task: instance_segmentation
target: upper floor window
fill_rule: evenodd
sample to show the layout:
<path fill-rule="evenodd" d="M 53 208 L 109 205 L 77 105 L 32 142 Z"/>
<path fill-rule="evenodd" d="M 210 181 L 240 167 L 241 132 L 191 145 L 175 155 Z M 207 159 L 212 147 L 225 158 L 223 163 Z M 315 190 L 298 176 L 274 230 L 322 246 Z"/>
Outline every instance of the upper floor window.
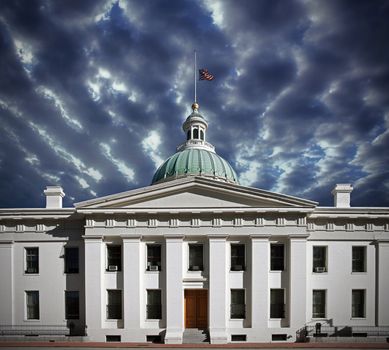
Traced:
<path fill-rule="evenodd" d="M 79 273 L 79 251 L 78 247 L 65 247 L 65 273 Z"/>
<path fill-rule="evenodd" d="M 352 272 L 366 272 L 366 247 L 362 246 L 353 246 L 352 249 Z"/>
<path fill-rule="evenodd" d="M 243 244 L 231 244 L 231 270 L 234 271 L 241 271 L 245 269 L 245 245 Z"/>
<path fill-rule="evenodd" d="M 39 311 L 39 291 L 26 291 L 26 316 L 27 320 L 39 320 L 40 316 Z"/>
<path fill-rule="evenodd" d="M 355 318 L 364 318 L 365 316 L 365 290 L 355 289 L 357 290 L 352 290 L 352 317 Z"/>
<path fill-rule="evenodd" d="M 121 265 L 122 267 L 121 258 L 121 246 L 119 245 L 107 245 L 107 270 L 110 271 L 121 271 Z"/>
<path fill-rule="evenodd" d="M 189 244 L 189 270 L 192 271 L 202 271 L 203 269 L 203 245 L 201 244 Z"/>
<path fill-rule="evenodd" d="M 25 248 L 26 264 L 26 268 L 25 273 L 39 273 L 39 248 L 37 247 L 32 247 L 28 248 Z"/>
<path fill-rule="evenodd" d="M 153 244 L 147 244 L 147 270 L 150 271 L 160 271 L 161 269 L 161 245 Z"/>
<path fill-rule="evenodd" d="M 79 319 L 79 292 L 77 291 L 65 291 L 65 318 L 68 319 Z"/>
<path fill-rule="evenodd" d="M 270 318 L 284 318 L 285 316 L 285 308 L 284 289 L 271 289 L 270 298 Z"/>
<path fill-rule="evenodd" d="M 122 291 L 120 290 L 107 290 L 107 319 L 121 319 L 122 317 Z"/>
<path fill-rule="evenodd" d="M 284 269 L 284 245 L 282 244 L 271 244 L 271 270 L 274 271 L 283 271 Z"/>
<path fill-rule="evenodd" d="M 326 291 L 324 290 L 313 290 L 313 294 L 312 296 L 313 304 L 312 302 L 313 308 L 312 317 L 315 318 L 325 318 L 326 316 Z"/>
<path fill-rule="evenodd" d="M 161 309 L 162 311 L 161 304 L 161 290 L 147 290 L 147 307 L 146 305 L 147 311 L 147 319 L 160 319 L 162 318 L 162 314 Z"/>
<path fill-rule="evenodd" d="M 313 246 L 313 272 L 319 273 L 326 272 L 327 270 L 327 247 L 325 246 Z"/>
<path fill-rule="evenodd" d="M 231 319 L 244 319 L 245 317 L 245 290 L 243 289 L 231 289 L 231 306 L 230 315 Z"/>

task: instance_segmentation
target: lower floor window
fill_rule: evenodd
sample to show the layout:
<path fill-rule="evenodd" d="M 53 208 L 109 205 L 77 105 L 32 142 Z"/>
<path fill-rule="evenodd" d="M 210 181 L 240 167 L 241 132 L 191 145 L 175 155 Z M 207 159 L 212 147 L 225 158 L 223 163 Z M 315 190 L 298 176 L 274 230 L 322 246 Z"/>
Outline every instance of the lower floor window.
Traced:
<path fill-rule="evenodd" d="M 28 320 L 37 320 L 40 318 L 39 311 L 39 291 L 26 291 L 26 315 Z"/>
<path fill-rule="evenodd" d="M 270 306 L 270 318 L 284 318 L 285 316 L 284 292 L 284 289 L 271 289 L 270 297 L 271 301 Z"/>
<path fill-rule="evenodd" d="M 68 319 L 79 319 L 79 292 L 77 291 L 66 291 L 65 294 L 65 318 Z"/>
<path fill-rule="evenodd" d="M 122 294 L 121 290 L 108 290 L 107 293 L 107 319 L 121 319 L 122 317 Z"/>
<path fill-rule="evenodd" d="M 244 319 L 245 317 L 245 290 L 243 289 L 231 289 L 231 314 L 230 312 L 231 319 Z"/>
<path fill-rule="evenodd" d="M 352 290 L 352 317 L 355 318 L 364 318 L 365 316 L 365 290 Z"/>
<path fill-rule="evenodd" d="M 313 312 L 312 317 L 315 318 L 325 318 L 326 316 L 326 291 L 324 290 L 313 290 L 313 296 L 312 294 L 313 300 Z"/>
<path fill-rule="evenodd" d="M 160 319 L 162 318 L 161 295 L 161 290 L 147 290 L 147 307 L 146 305 L 147 313 L 147 319 Z"/>

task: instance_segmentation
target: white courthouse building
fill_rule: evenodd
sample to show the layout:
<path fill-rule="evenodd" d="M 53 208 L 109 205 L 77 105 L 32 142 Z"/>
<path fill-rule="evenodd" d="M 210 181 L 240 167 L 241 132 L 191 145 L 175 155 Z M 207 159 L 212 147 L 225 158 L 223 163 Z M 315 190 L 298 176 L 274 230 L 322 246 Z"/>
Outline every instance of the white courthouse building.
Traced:
<path fill-rule="evenodd" d="M 351 335 L 367 336 L 389 325 L 389 208 L 363 207 L 350 207 L 351 184 L 337 184 L 333 190 L 334 207 L 322 207 L 310 200 L 239 185 L 235 172 L 227 162 L 215 153 L 214 147 L 206 141 L 207 123 L 193 104 L 193 111 L 183 124 L 186 140 L 156 172 L 150 186 L 77 203 L 71 208 L 62 208 L 63 189 L 58 186 L 46 187 L 46 208 L 0 209 L 0 334 L 4 337 L 26 334 L 70 333 L 91 341 L 145 342 L 159 339 L 166 343 L 180 343 L 191 340 L 196 334 L 195 329 L 205 330 L 211 343 L 293 341 L 301 335 L 313 336 L 317 322 L 321 324 L 323 336 L 342 332 Z"/>

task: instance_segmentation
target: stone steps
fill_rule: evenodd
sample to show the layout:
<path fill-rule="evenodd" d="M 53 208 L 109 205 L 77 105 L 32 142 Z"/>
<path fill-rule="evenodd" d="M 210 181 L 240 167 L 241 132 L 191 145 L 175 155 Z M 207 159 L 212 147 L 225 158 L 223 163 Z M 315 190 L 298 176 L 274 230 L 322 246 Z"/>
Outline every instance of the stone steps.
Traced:
<path fill-rule="evenodd" d="M 184 330 L 183 337 L 183 343 L 186 344 L 194 344 L 205 343 L 209 343 L 209 335 L 207 330 L 194 328 L 188 328 Z"/>

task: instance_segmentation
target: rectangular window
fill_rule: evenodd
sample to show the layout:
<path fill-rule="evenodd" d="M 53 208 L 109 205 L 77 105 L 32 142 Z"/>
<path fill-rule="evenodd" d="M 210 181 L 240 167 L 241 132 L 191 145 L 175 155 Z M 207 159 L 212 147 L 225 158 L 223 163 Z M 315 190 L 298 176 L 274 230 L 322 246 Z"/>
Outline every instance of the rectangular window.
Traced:
<path fill-rule="evenodd" d="M 26 312 L 27 320 L 39 320 L 40 317 L 39 312 L 39 291 L 26 291 Z"/>
<path fill-rule="evenodd" d="M 31 248 L 25 248 L 26 262 L 26 268 L 25 273 L 29 273 L 34 274 L 39 273 L 39 249 L 38 247 L 35 247 Z"/>
<path fill-rule="evenodd" d="M 358 290 L 352 290 L 352 317 L 355 318 L 365 318 L 365 290 L 361 290 L 357 289 Z"/>
<path fill-rule="evenodd" d="M 312 317 L 315 318 L 325 318 L 326 316 L 326 291 L 324 290 L 313 290 L 312 301 L 313 299 L 313 312 Z"/>
<path fill-rule="evenodd" d="M 284 289 L 271 289 L 270 292 L 270 318 L 284 318 L 285 316 L 285 312 L 284 293 Z"/>
<path fill-rule="evenodd" d="M 151 244 L 147 244 L 147 270 L 150 271 L 161 271 L 161 245 Z"/>
<path fill-rule="evenodd" d="M 327 270 L 327 247 L 325 246 L 314 246 L 313 249 L 313 272 L 318 273 L 326 272 Z"/>
<path fill-rule="evenodd" d="M 274 271 L 283 271 L 284 269 L 284 245 L 282 244 L 271 244 L 271 270 Z"/>
<path fill-rule="evenodd" d="M 230 316 L 231 314 L 231 319 L 244 319 L 245 317 L 245 290 L 243 289 L 231 289 L 231 311 Z"/>
<path fill-rule="evenodd" d="M 77 291 L 65 291 L 65 318 L 68 319 L 79 319 L 79 292 Z"/>
<path fill-rule="evenodd" d="M 122 291 L 120 290 L 107 290 L 107 319 L 121 319 L 122 317 Z"/>
<path fill-rule="evenodd" d="M 241 271 L 245 270 L 245 245 L 243 244 L 231 244 L 231 270 L 234 271 Z"/>
<path fill-rule="evenodd" d="M 189 244 L 189 270 L 192 271 L 202 271 L 203 269 L 203 245 L 199 244 Z"/>
<path fill-rule="evenodd" d="M 147 311 L 147 319 L 160 319 L 162 318 L 161 297 L 161 290 L 147 290 L 147 303 L 146 307 Z"/>
<path fill-rule="evenodd" d="M 107 270 L 110 271 L 121 271 L 121 265 L 122 267 L 121 259 L 121 246 L 119 245 L 107 245 Z"/>
<path fill-rule="evenodd" d="M 353 246 L 352 249 L 352 272 L 366 272 L 366 247 L 360 246 Z"/>
<path fill-rule="evenodd" d="M 65 273 L 79 273 L 79 251 L 78 247 L 65 247 Z"/>

